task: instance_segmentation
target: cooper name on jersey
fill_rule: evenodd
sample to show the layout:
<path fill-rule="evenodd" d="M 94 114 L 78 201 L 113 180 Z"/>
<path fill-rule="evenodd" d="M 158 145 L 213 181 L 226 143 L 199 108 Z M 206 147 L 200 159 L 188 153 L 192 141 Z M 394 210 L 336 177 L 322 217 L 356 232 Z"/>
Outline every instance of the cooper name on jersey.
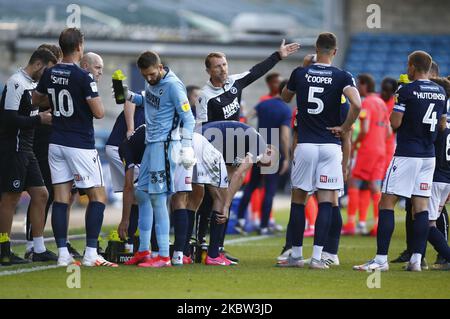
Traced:
<path fill-rule="evenodd" d="M 321 83 L 331 85 L 332 83 L 332 71 L 328 70 L 309 69 L 305 75 L 305 77 L 309 83 Z"/>

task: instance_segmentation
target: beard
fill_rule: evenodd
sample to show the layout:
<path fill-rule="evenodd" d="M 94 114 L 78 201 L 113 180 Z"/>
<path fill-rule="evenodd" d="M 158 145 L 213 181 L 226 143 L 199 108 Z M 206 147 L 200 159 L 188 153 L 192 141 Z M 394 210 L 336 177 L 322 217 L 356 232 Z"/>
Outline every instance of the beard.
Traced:
<path fill-rule="evenodd" d="M 162 78 L 161 73 L 159 73 L 157 79 L 153 81 L 148 81 L 149 84 L 153 86 L 159 83 L 161 79 Z"/>

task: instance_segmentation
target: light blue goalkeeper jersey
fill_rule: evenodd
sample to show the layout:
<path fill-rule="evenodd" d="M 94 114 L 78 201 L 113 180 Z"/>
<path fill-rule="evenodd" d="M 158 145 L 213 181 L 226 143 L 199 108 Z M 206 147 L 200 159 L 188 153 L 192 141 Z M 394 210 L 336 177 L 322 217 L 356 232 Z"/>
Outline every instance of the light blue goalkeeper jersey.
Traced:
<path fill-rule="evenodd" d="M 146 144 L 157 142 L 164 142 L 173 140 L 181 140 L 182 146 L 191 146 L 192 137 L 195 121 L 189 104 L 185 87 L 179 78 L 171 71 L 166 67 L 166 75 L 155 85 L 145 84 L 145 96 L 137 94 L 133 98 L 132 102 L 138 105 L 145 103 L 146 140 Z M 183 129 L 180 128 L 180 122 L 183 122 Z"/>

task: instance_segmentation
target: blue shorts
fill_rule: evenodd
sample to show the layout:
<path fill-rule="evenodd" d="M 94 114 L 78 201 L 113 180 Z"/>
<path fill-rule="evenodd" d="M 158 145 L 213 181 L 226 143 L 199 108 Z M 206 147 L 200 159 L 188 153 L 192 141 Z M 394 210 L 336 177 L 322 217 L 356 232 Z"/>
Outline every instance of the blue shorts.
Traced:
<path fill-rule="evenodd" d="M 174 181 L 174 173 L 177 165 L 173 158 L 178 155 L 181 148 L 181 144 L 180 141 L 172 141 L 168 142 L 158 142 L 147 144 L 145 149 L 140 167 L 137 189 L 147 192 L 150 194 L 171 193 L 175 192 Z"/>

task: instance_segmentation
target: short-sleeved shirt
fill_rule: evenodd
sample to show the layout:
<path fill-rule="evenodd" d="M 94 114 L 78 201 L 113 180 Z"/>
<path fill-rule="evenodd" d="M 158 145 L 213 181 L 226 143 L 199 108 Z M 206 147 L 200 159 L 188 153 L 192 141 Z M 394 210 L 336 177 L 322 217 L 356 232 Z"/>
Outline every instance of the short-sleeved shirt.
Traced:
<path fill-rule="evenodd" d="M 32 93 L 36 86 L 36 84 L 30 76 L 22 69 L 20 69 L 8 79 L 2 93 L 0 104 L 0 145 L 2 151 L 29 152 L 33 152 L 34 127 L 39 125 L 40 121 L 39 117 L 36 117 L 39 111 L 37 106 L 33 106 L 31 100 Z M 17 111 L 19 116 L 34 117 L 34 126 L 25 129 L 17 127 L 13 127 L 4 122 L 5 118 L 4 111 Z"/>
<path fill-rule="evenodd" d="M 279 98 L 272 98 L 259 103 L 255 107 L 255 111 L 257 112 L 258 122 L 258 129 L 260 134 L 264 131 L 265 136 L 267 144 L 272 144 L 271 129 L 280 129 L 284 125 L 288 127 L 290 126 L 291 118 L 291 110 L 289 106 L 283 101 Z"/>
<path fill-rule="evenodd" d="M 146 128 L 145 123 L 136 128 L 133 134 L 129 139 L 125 139 L 119 146 L 119 155 L 121 159 L 124 164 L 125 172 L 129 169 L 141 163 L 145 149 L 145 132 Z"/>
<path fill-rule="evenodd" d="M 434 144 L 438 130 L 438 124 L 441 116 L 447 113 L 447 98 L 445 90 L 440 86 L 435 83 L 428 80 L 417 80 L 410 83 L 400 86 L 396 95 L 396 103 L 394 107 L 394 112 L 399 112 L 403 113 L 403 118 L 400 126 L 397 131 L 397 145 L 394 156 L 428 158 L 435 157 L 435 151 Z"/>
<path fill-rule="evenodd" d="M 85 149 L 94 149 L 95 145 L 93 121 L 93 115 L 86 100 L 98 97 L 98 90 L 92 74 L 72 63 L 59 63 L 52 67 L 45 70 L 36 89 L 38 93 L 48 95 L 53 114 L 52 123 L 52 131 L 49 143 L 70 147 Z"/>
<path fill-rule="evenodd" d="M 358 152 L 366 154 L 383 155 L 386 151 L 386 141 L 388 126 L 388 112 L 383 100 L 375 94 L 369 94 L 362 102 L 360 115 L 359 116 L 362 121 L 368 121 L 369 128 L 368 131 L 361 142 Z"/>
<path fill-rule="evenodd" d="M 434 144 L 435 145 L 436 165 L 433 180 L 435 182 L 450 183 L 450 152 L 449 154 L 450 148 L 450 123 L 447 123 L 447 128 L 443 131 L 438 132 L 436 140 Z"/>
<path fill-rule="evenodd" d="M 117 118 L 114 125 L 106 144 L 107 145 L 115 146 L 119 146 L 123 141 L 126 137 L 127 127 L 124 112 L 122 111 Z M 145 123 L 145 112 L 143 107 L 136 106 L 134 114 L 134 127 L 136 128 L 140 126 Z"/>
<path fill-rule="evenodd" d="M 341 125 L 341 97 L 345 88 L 355 86 L 354 80 L 351 74 L 330 65 L 317 63 L 305 68 L 301 67 L 295 69 L 291 75 L 286 89 L 296 93 L 298 113 L 298 138 L 299 143 L 304 143 L 325 144 L 329 143 L 336 144 L 341 144 L 340 139 L 333 134 L 327 128 Z"/>

